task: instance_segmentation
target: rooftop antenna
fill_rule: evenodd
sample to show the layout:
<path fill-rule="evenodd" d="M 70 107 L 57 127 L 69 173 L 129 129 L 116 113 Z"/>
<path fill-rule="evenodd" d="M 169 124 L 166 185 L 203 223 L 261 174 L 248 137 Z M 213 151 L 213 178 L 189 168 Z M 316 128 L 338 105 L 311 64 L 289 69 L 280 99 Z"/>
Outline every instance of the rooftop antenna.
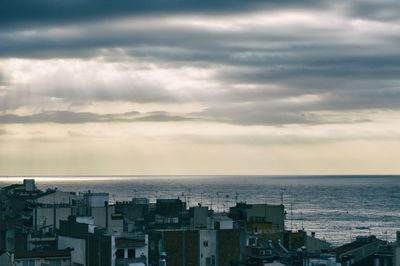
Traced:
<path fill-rule="evenodd" d="M 236 191 L 235 196 L 236 206 L 238 202 L 238 195 L 239 195 Z"/>
<path fill-rule="evenodd" d="M 216 193 L 217 197 L 217 212 L 219 212 L 219 192 Z"/>
<path fill-rule="evenodd" d="M 213 210 L 213 196 L 211 193 L 210 198 L 210 209 Z"/>
<path fill-rule="evenodd" d="M 290 227 L 292 232 L 293 230 L 293 203 L 292 201 L 290 206 L 291 212 L 291 226 Z"/>
<path fill-rule="evenodd" d="M 203 196 L 203 192 L 199 193 L 201 194 L 200 205 L 202 205 Z"/>
<path fill-rule="evenodd" d="M 182 198 L 185 202 L 186 203 L 185 193 L 184 195 L 183 191 L 181 195 Z"/>
<path fill-rule="evenodd" d="M 187 204 L 189 208 L 190 206 L 190 196 L 191 190 L 189 187 L 188 191 Z"/>
<path fill-rule="evenodd" d="M 226 197 L 226 205 L 227 211 L 226 212 L 230 211 L 229 210 L 229 195 L 228 194 L 224 197 Z M 225 212 L 225 207 L 224 210 Z"/>
<path fill-rule="evenodd" d="M 303 214 L 301 211 L 301 221 L 302 229 L 304 232 L 303 219 Z"/>

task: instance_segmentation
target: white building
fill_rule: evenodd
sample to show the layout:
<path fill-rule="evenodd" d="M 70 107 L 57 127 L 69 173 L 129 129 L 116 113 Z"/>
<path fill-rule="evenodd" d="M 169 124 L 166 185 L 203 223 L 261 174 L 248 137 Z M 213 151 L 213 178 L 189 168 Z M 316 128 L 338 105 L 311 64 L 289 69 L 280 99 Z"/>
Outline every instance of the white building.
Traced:
<path fill-rule="evenodd" d="M 114 234 L 115 240 L 115 266 L 136 265 L 148 265 L 148 235 L 138 235 L 127 233 L 121 234 Z"/>
<path fill-rule="evenodd" d="M 216 237 L 217 231 L 215 230 L 199 230 L 199 238 L 200 244 L 199 242 L 200 252 L 200 266 L 207 266 L 216 265 L 217 257 L 217 246 L 216 242 L 217 236 Z"/>
<path fill-rule="evenodd" d="M 90 191 L 87 193 L 80 193 L 80 196 L 83 196 L 86 202 L 88 208 L 93 207 L 104 207 L 106 203 L 107 205 L 109 202 L 109 193 L 91 193 Z"/>
<path fill-rule="evenodd" d="M 214 213 L 209 220 L 210 221 L 209 224 L 208 228 L 211 229 L 220 230 L 229 229 L 233 229 L 233 220 L 224 213 Z"/>
<path fill-rule="evenodd" d="M 61 205 L 59 204 L 71 205 L 75 205 L 76 202 L 81 200 L 84 198 L 83 197 L 76 194 L 77 193 L 70 192 L 66 192 L 55 190 L 46 193 L 36 198 L 36 203 L 52 205 L 50 204 L 56 204 Z"/>

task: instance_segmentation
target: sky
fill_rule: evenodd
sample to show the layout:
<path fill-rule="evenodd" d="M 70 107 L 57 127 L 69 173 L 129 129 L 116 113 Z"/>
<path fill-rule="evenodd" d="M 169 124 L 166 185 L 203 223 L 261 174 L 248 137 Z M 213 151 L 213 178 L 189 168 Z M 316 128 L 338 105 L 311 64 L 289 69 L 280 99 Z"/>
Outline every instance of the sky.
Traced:
<path fill-rule="evenodd" d="M 120 1 L 90 0 L 79 1 L 69 0 L 2 0 L 0 11 L 0 175 L 136 175 L 167 174 L 257 174 L 265 175 L 328 174 L 400 174 L 400 2 L 396 0 L 369 1 L 281 0 L 211 1 L 189 0 Z"/>

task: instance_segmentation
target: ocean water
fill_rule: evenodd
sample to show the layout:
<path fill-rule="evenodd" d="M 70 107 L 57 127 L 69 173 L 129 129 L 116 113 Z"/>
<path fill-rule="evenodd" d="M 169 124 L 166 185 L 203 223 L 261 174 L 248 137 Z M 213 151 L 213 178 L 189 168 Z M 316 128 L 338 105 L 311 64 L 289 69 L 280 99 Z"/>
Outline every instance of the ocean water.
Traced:
<path fill-rule="evenodd" d="M 44 190 L 49 187 L 65 191 L 83 192 L 90 190 L 94 192 L 109 192 L 111 201 L 129 201 L 135 197 L 147 197 L 153 203 L 156 198 L 180 198 L 192 206 L 200 203 L 211 207 L 216 211 L 226 211 L 238 201 L 244 201 L 248 203 L 260 203 L 279 204 L 283 201 L 287 212 L 285 225 L 287 229 L 298 230 L 303 228 L 309 232 L 316 232 L 316 237 L 327 240 L 336 246 L 349 242 L 359 235 L 368 235 L 372 234 L 383 240 L 394 241 L 396 233 L 400 228 L 400 176 L 151 176 L 63 177 L 34 177 L 39 188 Z M 21 182 L 23 178 L 1 177 L 0 186 Z"/>

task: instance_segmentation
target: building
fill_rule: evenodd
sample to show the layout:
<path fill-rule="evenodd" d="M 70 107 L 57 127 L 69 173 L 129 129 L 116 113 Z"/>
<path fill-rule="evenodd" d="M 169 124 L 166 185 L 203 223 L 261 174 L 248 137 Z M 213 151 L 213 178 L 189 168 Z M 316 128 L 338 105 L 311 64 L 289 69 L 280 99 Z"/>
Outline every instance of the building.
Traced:
<path fill-rule="evenodd" d="M 151 250 L 150 255 L 152 259 L 149 265 L 157 265 L 162 252 L 166 252 L 166 261 L 167 265 L 171 265 L 178 266 L 182 265 L 205 266 L 226 266 L 231 264 L 231 262 L 244 260 L 246 253 L 246 238 L 244 230 L 221 230 L 204 229 L 200 230 L 163 230 L 155 232 L 151 235 L 150 244 Z M 157 248 L 158 254 L 155 253 L 153 248 Z"/>
<path fill-rule="evenodd" d="M 207 228 L 218 230 L 232 229 L 234 228 L 234 224 L 232 219 L 225 213 L 215 213 L 211 215 L 210 220 L 211 223 L 209 227 Z"/>
<path fill-rule="evenodd" d="M 116 259 L 115 266 L 127 266 L 136 263 L 136 265 L 148 265 L 148 235 L 140 234 L 123 234 L 115 236 L 116 254 Z"/>
<path fill-rule="evenodd" d="M 396 234 L 396 241 L 397 242 L 393 243 L 393 265 L 396 266 L 400 266 L 400 231 L 397 231 Z"/>
<path fill-rule="evenodd" d="M 66 249 L 64 250 L 53 250 L 33 251 L 15 252 L 14 257 L 14 261 L 15 265 L 20 266 L 37 266 L 48 265 L 67 266 L 71 266 L 71 250 Z"/>
<path fill-rule="evenodd" d="M 200 205 L 199 206 L 191 207 L 189 208 L 190 218 L 190 228 L 195 229 L 204 229 L 208 227 L 208 221 L 210 213 L 208 207 L 204 207 Z"/>
<path fill-rule="evenodd" d="M 4 253 L 0 255 L 0 265 L 3 266 L 16 266 L 16 264 L 12 261 L 12 257 L 11 256 L 8 252 L 4 252 Z"/>
<path fill-rule="evenodd" d="M 56 189 L 52 190 L 48 189 L 44 194 L 40 195 L 39 195 L 35 198 L 35 202 L 38 204 L 45 205 L 69 205 L 76 206 L 79 201 L 83 200 L 83 199 L 82 195 L 77 195 L 76 193 L 70 192 L 66 192 L 60 191 Z"/>
<path fill-rule="evenodd" d="M 129 202 L 117 202 L 115 206 L 115 212 L 123 215 L 126 226 L 127 227 L 125 231 L 131 232 L 134 231 L 144 231 L 146 228 L 146 222 L 149 215 L 149 200 L 142 198 L 136 198 Z"/>
<path fill-rule="evenodd" d="M 329 253 L 335 255 L 338 261 L 343 263 L 344 262 L 350 261 L 351 265 L 373 265 L 373 260 L 374 254 L 378 253 L 380 244 L 380 240 L 377 240 L 375 236 L 360 236 L 356 238 L 356 241 L 343 245 L 330 251 Z"/>
<path fill-rule="evenodd" d="M 186 208 L 186 203 L 178 199 L 157 199 L 156 203 L 156 207 L 154 213 L 154 224 L 153 229 L 173 229 L 190 228 L 190 220 L 189 213 Z"/>
<path fill-rule="evenodd" d="M 96 231 L 96 229 L 91 218 L 78 219 L 75 217 L 70 217 L 68 221 L 61 221 L 59 233 L 57 240 L 59 249 L 64 249 L 68 248 L 71 249 L 71 263 L 73 263 L 85 266 L 94 265 L 111 266 L 115 266 L 115 237 L 111 235 L 106 235 L 100 231 Z"/>
<path fill-rule="evenodd" d="M 91 207 L 90 210 L 90 214 L 94 219 L 94 225 L 98 227 L 104 228 L 106 231 L 113 232 L 123 232 L 124 230 L 124 217 L 122 213 L 116 212 L 116 205 L 110 205 L 106 204 L 105 206 L 97 207 Z"/>
<path fill-rule="evenodd" d="M 71 262 L 81 265 L 87 266 L 91 265 L 114 266 L 127 266 L 134 263 L 139 263 L 136 265 L 148 265 L 148 236 L 142 233 L 108 232 L 97 227 L 95 224 L 93 217 L 70 217 L 68 221 L 61 221 L 59 235 L 57 239 L 59 248 L 71 248 Z"/>
<path fill-rule="evenodd" d="M 269 232 L 279 232 L 284 231 L 285 227 L 284 226 L 285 215 L 284 204 L 277 205 L 265 204 L 249 204 L 241 202 L 236 204 L 236 206 L 230 208 L 229 216 L 238 224 L 237 227 L 240 228 L 246 228 L 248 224 L 261 224 L 261 223 L 265 224 L 265 229 L 270 228 Z"/>
<path fill-rule="evenodd" d="M 304 247 L 306 248 L 307 252 L 313 253 L 317 252 L 321 252 L 322 250 L 326 250 L 330 249 L 331 244 L 327 241 L 316 238 L 314 232 L 311 233 L 311 236 L 306 234 L 308 233 L 304 230 L 300 230 L 296 232 L 288 231 L 277 233 L 267 234 L 265 239 L 271 240 L 276 247 L 280 242 L 288 250 L 293 252 Z"/>

